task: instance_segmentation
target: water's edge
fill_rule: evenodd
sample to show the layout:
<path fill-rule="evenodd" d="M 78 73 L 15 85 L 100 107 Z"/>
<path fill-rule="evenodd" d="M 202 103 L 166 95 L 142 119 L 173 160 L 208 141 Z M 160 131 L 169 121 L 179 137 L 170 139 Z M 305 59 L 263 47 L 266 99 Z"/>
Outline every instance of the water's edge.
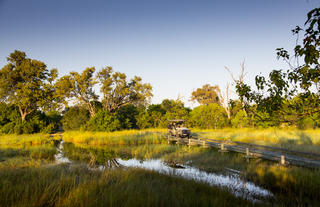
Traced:
<path fill-rule="evenodd" d="M 116 161 L 122 166 L 127 167 L 143 168 L 142 169 L 152 170 L 168 175 L 173 176 L 177 176 L 196 181 L 201 182 L 207 183 L 213 186 L 218 186 L 226 188 L 236 196 L 251 200 L 257 202 L 262 198 L 273 197 L 273 194 L 269 191 L 258 186 L 251 182 L 242 179 L 240 175 L 232 172 L 227 175 L 222 175 L 207 172 L 191 166 L 183 165 L 182 168 L 174 168 L 169 166 L 161 159 L 151 159 L 143 161 L 135 159 L 124 160 L 116 157 Z M 57 164 L 66 163 L 73 163 L 66 157 L 64 157 L 63 150 L 63 139 L 57 148 L 58 153 L 54 156 Z M 106 167 L 101 165 L 96 168 L 97 169 L 104 170 Z"/>

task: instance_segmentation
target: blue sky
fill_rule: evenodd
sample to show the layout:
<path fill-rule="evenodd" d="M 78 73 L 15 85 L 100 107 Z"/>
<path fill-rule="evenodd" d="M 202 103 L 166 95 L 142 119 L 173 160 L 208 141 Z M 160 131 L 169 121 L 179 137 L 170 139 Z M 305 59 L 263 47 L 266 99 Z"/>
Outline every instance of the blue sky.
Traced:
<path fill-rule="evenodd" d="M 246 81 L 252 85 L 255 75 L 260 73 L 265 74 L 272 70 L 287 67 L 284 63 L 276 59 L 275 49 L 281 46 L 291 50 L 296 42 L 290 31 L 297 25 L 303 25 L 308 11 L 320 5 L 320 0 L 207 0 L 107 0 L 103 1 L 61 0 L 0 0 L 0 67 L 6 64 L 6 57 L 16 49 L 25 51 L 29 57 L 44 61 L 50 68 L 57 67 L 61 76 L 71 71 L 81 71 L 87 67 L 95 66 L 97 70 L 104 66 L 112 66 L 114 70 L 126 73 L 130 77 L 137 75 L 141 76 L 144 81 L 152 84 L 154 96 L 152 102 L 159 103 L 165 98 L 176 99 L 179 95 L 188 107 L 197 105 L 188 101 L 193 90 L 207 83 L 217 84 L 224 89 L 226 82 L 233 82 L 223 66 L 228 66 L 236 75 L 240 70 L 240 64 L 245 58 L 247 74 Z"/>

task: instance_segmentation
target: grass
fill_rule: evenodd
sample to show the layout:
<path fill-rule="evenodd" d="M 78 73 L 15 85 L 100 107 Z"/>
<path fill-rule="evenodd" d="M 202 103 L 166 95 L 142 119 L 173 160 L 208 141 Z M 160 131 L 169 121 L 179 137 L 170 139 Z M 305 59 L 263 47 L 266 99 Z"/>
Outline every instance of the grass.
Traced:
<path fill-rule="evenodd" d="M 282 129 L 278 128 L 258 129 L 247 128 L 241 129 L 235 129 L 229 128 L 227 129 L 209 130 L 205 130 L 193 129 L 192 132 L 196 136 L 207 138 L 245 142 L 263 145 L 273 146 L 280 147 L 292 150 L 304 151 L 305 152 L 319 153 L 320 149 L 320 129 L 300 130 L 293 128 Z"/>
<path fill-rule="evenodd" d="M 230 153 L 221 153 L 214 149 L 207 149 L 196 147 L 194 150 L 184 151 L 179 151 L 165 156 L 166 161 L 174 161 L 178 163 L 188 163 L 188 164 L 206 171 L 218 173 L 228 173 L 228 168 L 235 170 L 240 171 L 243 178 L 271 191 L 275 195 L 275 199 L 270 201 L 281 206 L 320 206 L 320 194 L 319 190 L 320 182 L 320 170 L 310 169 L 300 167 L 288 166 L 281 166 L 276 163 L 262 160 L 263 159 L 253 159 L 249 161 L 244 158 L 242 154 L 229 152 Z"/>
<path fill-rule="evenodd" d="M 7 167 L 13 168 L 18 167 L 28 167 L 39 166 L 45 163 L 51 163 L 54 161 L 54 157 L 57 152 L 55 144 L 52 138 L 47 134 L 42 134 L 20 135 L 14 135 L 0 135 L 0 169 L 4 169 Z"/>
<path fill-rule="evenodd" d="M 25 147 L 30 146 L 47 144 L 52 142 L 52 139 L 51 139 L 49 134 L 43 134 L 39 133 L 37 134 L 28 134 L 20 135 L 10 134 L 6 134 L 0 135 L 0 144 L 1 148 L 10 147 L 10 148 L 19 147 Z"/>
<path fill-rule="evenodd" d="M 88 162 L 93 156 L 97 164 L 104 164 L 108 160 L 114 158 L 120 158 L 125 159 L 135 158 L 140 160 L 153 159 L 157 159 L 169 154 L 176 153 L 189 149 L 186 146 L 182 147 L 176 145 L 160 144 L 156 145 L 156 144 L 145 145 L 133 146 L 95 146 L 82 145 L 70 143 L 64 143 L 64 155 L 70 159 L 76 161 L 83 161 Z"/>
<path fill-rule="evenodd" d="M 54 165 L 54 156 L 56 152 L 56 146 L 50 135 L 38 134 L 32 135 L 0 135 L 0 206 L 235 206 L 252 206 L 251 202 L 235 197 L 225 189 L 216 187 L 211 187 L 205 184 L 140 169 L 122 169 L 110 170 L 105 172 L 89 170 L 82 164 L 64 165 Z M 134 158 L 142 160 L 156 158 L 164 158 L 167 162 L 185 163 L 209 172 L 222 173 L 227 173 L 229 168 L 241 171 L 241 176 L 274 193 L 275 199 L 270 200 L 272 206 L 319 206 L 320 200 L 320 193 L 318 189 L 320 185 L 320 170 L 314 170 L 290 166 L 286 167 L 280 166 L 276 163 L 255 159 L 248 161 L 239 153 L 220 153 L 214 149 L 210 149 L 172 145 L 168 145 L 165 136 L 166 129 L 152 129 L 150 130 L 131 130 L 116 132 L 85 132 L 73 131 L 64 133 L 63 138 L 66 142 L 64 146 L 64 152 L 70 159 L 88 162 L 94 156 L 96 164 L 104 164 L 108 159 L 118 157 L 125 159 Z M 281 129 L 273 128 L 271 129 L 248 129 L 192 130 L 194 135 L 217 139 L 247 142 L 310 152 L 319 152 L 319 130 L 311 130 Z"/>
<path fill-rule="evenodd" d="M 254 206 L 251 202 L 234 196 L 226 190 L 216 187 L 212 187 L 206 184 L 171 176 L 164 175 L 156 172 L 137 169 L 131 169 L 127 170 L 121 169 L 102 171 L 93 171 L 81 165 L 72 168 L 62 165 L 52 167 L 42 167 L 23 169 L 9 169 L 0 171 L 0 204 L 7 206 L 235 206 Z"/>
<path fill-rule="evenodd" d="M 165 129 L 152 129 L 150 130 L 127 130 L 115 132 L 91 132 L 87 131 L 83 132 L 79 131 L 68 131 L 63 134 L 64 141 L 79 144 L 93 145 L 97 146 L 106 145 L 130 145 L 153 144 L 159 144 L 166 143 L 166 140 L 162 138 L 165 134 Z"/>

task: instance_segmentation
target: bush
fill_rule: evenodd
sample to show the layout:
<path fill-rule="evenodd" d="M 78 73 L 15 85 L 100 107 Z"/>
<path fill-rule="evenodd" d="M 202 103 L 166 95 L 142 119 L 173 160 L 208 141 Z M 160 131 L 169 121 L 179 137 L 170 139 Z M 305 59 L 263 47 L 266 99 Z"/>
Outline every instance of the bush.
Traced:
<path fill-rule="evenodd" d="M 136 116 L 138 115 L 138 111 L 136 107 L 132 105 L 128 105 L 122 107 L 116 111 L 114 112 L 109 112 L 104 110 L 100 110 L 94 117 L 91 117 L 84 128 L 87 130 L 92 131 L 107 131 L 109 132 L 124 129 L 130 129 L 137 128 L 137 123 Z"/>
<path fill-rule="evenodd" d="M 214 129 L 226 127 L 228 125 L 228 121 L 226 113 L 224 109 L 219 105 L 215 103 L 211 103 L 213 104 L 206 105 L 202 105 L 195 108 L 193 110 L 190 114 L 190 121 L 193 127 L 196 127 L 204 129 Z"/>
<path fill-rule="evenodd" d="M 85 127 L 86 130 L 91 131 L 107 131 L 109 132 L 119 130 L 121 129 L 121 123 L 116 113 L 112 113 L 102 110 L 100 110 L 97 114 L 88 121 Z"/>
<path fill-rule="evenodd" d="M 73 106 L 75 107 L 70 107 L 68 108 L 63 116 L 62 120 L 61 120 L 63 128 L 66 130 L 79 130 L 81 126 L 85 125 L 86 123 L 89 119 L 90 118 L 89 111 L 83 108 L 78 106 Z"/>
<path fill-rule="evenodd" d="M 301 119 L 298 123 L 298 128 L 303 130 L 307 129 L 311 129 L 315 127 L 315 124 L 314 120 L 309 117 L 305 117 Z"/>
<path fill-rule="evenodd" d="M 243 110 L 242 110 L 240 111 L 239 111 L 231 121 L 232 127 L 237 128 L 241 128 L 248 127 L 249 125 L 249 118 L 248 118 Z"/>

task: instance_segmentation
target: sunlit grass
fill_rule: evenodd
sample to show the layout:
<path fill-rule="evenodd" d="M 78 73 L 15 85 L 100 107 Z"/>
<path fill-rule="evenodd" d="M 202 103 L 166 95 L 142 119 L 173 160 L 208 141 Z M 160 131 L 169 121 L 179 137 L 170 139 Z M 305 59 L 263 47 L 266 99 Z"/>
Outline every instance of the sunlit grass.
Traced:
<path fill-rule="evenodd" d="M 320 152 L 320 129 L 300 130 L 293 128 L 283 129 L 279 128 L 257 129 L 249 128 L 240 129 L 226 128 L 228 129 L 209 130 L 205 130 L 193 129 L 192 131 L 195 135 L 200 137 L 217 139 L 222 140 L 227 140 L 244 142 L 265 145 L 281 147 L 289 149 L 310 152 Z"/>
<path fill-rule="evenodd" d="M 48 134 L 43 134 L 40 133 L 36 134 L 25 134 L 21 135 L 9 134 L 4 134 L 0 135 L 0 146 L 1 148 L 8 147 L 15 147 L 28 146 L 41 145 L 49 143 L 53 139 L 50 139 L 50 135 Z"/>
<path fill-rule="evenodd" d="M 157 144 L 166 143 L 166 140 L 164 139 L 165 131 L 164 129 L 151 129 L 149 130 L 128 130 L 113 132 L 94 132 L 84 131 L 86 132 L 78 131 L 68 131 L 63 134 L 64 141 L 69 142 L 85 144 L 90 145 L 130 145 L 153 144 Z"/>
<path fill-rule="evenodd" d="M 93 171 L 84 166 L 79 165 L 72 168 L 63 165 L 51 167 L 40 167 L 21 169 L 9 169 L 0 171 L 0 205 L 3 206 L 104 206 L 236 206 L 254 206 L 251 202 L 245 200 L 234 196 L 225 189 L 217 187 L 212 187 L 207 184 L 172 176 L 165 175 L 152 171 L 148 171 L 140 169 L 119 169 L 103 171 Z"/>

